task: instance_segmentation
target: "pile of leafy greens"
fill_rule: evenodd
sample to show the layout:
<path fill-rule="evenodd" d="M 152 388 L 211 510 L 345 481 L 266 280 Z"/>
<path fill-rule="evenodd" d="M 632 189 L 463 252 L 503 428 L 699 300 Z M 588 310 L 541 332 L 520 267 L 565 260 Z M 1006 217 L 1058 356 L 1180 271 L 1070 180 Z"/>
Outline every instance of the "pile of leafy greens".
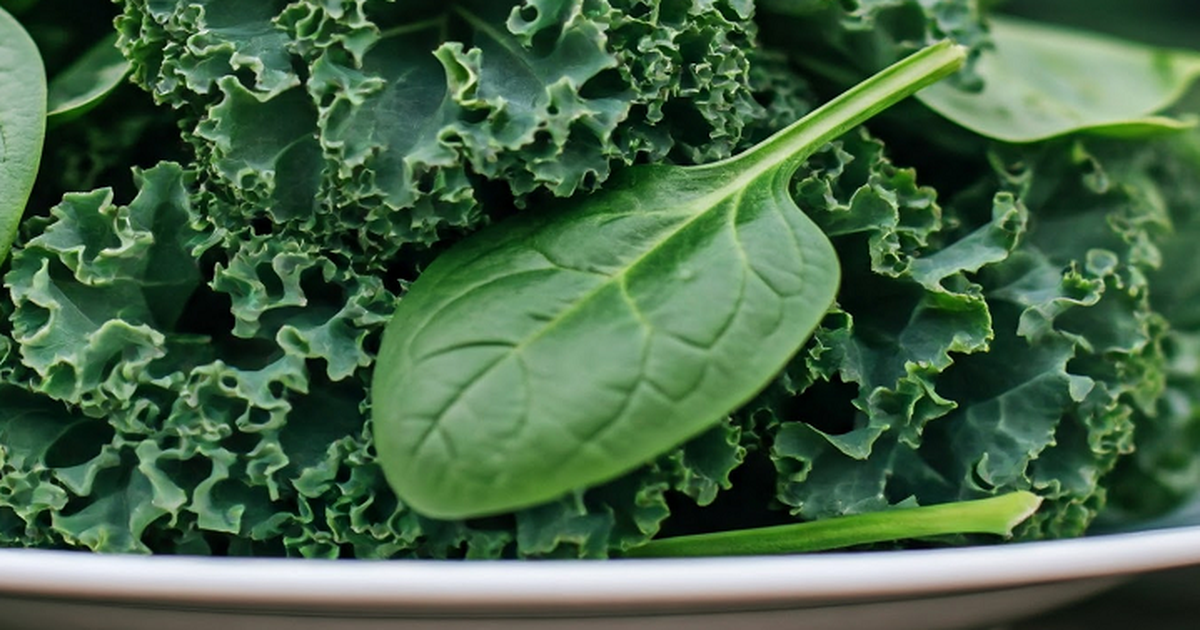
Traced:
<path fill-rule="evenodd" d="M 1042 503 L 1011 532 L 1018 540 L 1080 535 L 1096 521 L 1127 522 L 1168 511 L 1200 487 L 1200 251 L 1200 133 L 1194 126 L 1200 55 L 989 14 L 974 0 L 154 0 L 88 3 L 86 20 L 70 0 L 0 0 L 0 407 L 0 545 L 143 553 L 382 558 L 607 557 L 675 536 L 870 515 L 1031 491 Z M 524 226 L 650 176 L 638 191 L 689 190 L 703 180 L 663 166 L 729 164 L 831 98 L 904 57 L 947 38 L 965 47 L 969 61 L 961 73 L 826 143 L 772 183 L 807 216 L 841 274 L 835 299 L 782 336 L 791 344 L 781 371 L 750 342 L 725 350 L 731 364 L 770 368 L 733 406 L 665 443 L 658 429 L 620 433 L 638 460 L 531 502 L 437 516 L 396 497 L 407 476 L 443 496 L 482 491 L 418 464 L 390 462 L 395 446 L 377 450 L 376 437 L 396 428 L 374 408 L 461 398 L 457 381 L 428 377 L 396 405 L 374 371 L 394 343 L 382 337 L 397 308 L 433 303 L 448 260 L 470 263 L 471 243 L 512 242 L 558 266 L 604 257 L 613 242 L 637 238 L 667 221 L 631 209 L 535 238 Z M 662 308 L 680 329 L 726 310 L 729 298 L 699 239 L 660 269 L 646 303 L 716 273 L 713 291 Z M 457 308 L 459 321 L 530 326 L 558 295 L 501 282 Z M 439 427 L 441 466 L 453 460 L 455 439 L 502 445 L 509 436 L 486 421 L 512 404 L 513 383 L 497 382 L 474 398 L 469 420 Z M 543 475 L 556 451 L 485 449 L 467 464 Z M 528 370 L 537 390 L 586 416 L 611 401 L 570 397 L 588 388 Z M 444 327 L 403 342 L 489 352 L 507 344 Z M 694 387 L 688 353 L 712 351 L 703 345 L 669 353 L 667 389 Z M 602 365 L 609 345 L 569 349 L 581 365 Z M 569 451 L 581 461 L 605 463 L 617 446 Z M 1158 2 L 1163 23 L 1187 19 L 1191 7 Z M 1012 11 L 1038 20 L 1041 4 L 1013 2 Z M 599 435 L 540 427 L 586 445 Z M 27 87 L 49 77 L 45 109 Z M 955 534 L 941 544 L 994 540 Z"/>

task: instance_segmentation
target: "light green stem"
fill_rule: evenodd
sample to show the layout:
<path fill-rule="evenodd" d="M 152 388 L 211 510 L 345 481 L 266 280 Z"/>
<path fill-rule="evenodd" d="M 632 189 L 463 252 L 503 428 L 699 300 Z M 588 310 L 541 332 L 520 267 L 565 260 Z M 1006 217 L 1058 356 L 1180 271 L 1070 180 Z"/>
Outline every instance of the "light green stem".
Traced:
<path fill-rule="evenodd" d="M 905 508 L 832 518 L 796 524 L 668 538 L 651 541 L 643 546 L 626 551 L 624 557 L 674 557 L 783 554 L 823 551 L 873 543 L 951 534 L 990 534 L 1010 537 L 1013 528 L 1034 514 L 1042 502 L 1041 498 L 1029 492 L 1020 491 L 985 499 L 911 508 Z"/>
<path fill-rule="evenodd" d="M 957 71 L 966 60 L 966 49 L 947 40 L 917 52 L 874 75 L 747 151 L 731 158 L 698 168 L 717 167 L 736 161 L 744 163 L 741 170 L 745 179 L 753 179 L 770 170 L 781 168 L 786 169 L 783 174 L 788 177 L 813 153 L 829 142 L 905 98 Z"/>

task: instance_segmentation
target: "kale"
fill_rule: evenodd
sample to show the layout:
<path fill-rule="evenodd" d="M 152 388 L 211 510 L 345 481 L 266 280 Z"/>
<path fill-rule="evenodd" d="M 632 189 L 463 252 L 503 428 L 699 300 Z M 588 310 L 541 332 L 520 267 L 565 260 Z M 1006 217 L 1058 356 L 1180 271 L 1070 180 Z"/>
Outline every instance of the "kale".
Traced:
<path fill-rule="evenodd" d="M 913 52 L 948 37 L 968 48 L 968 67 L 936 93 L 975 100 L 1003 81 L 988 60 L 1011 52 L 1011 37 L 973 0 L 881 0 L 831 3 L 806 0 L 270 0 L 119 0 L 102 18 L 62 23 L 60 1 L 0 1 L 38 44 L 51 84 L 114 33 L 131 81 L 111 86 L 100 62 L 78 85 L 86 100 L 48 130 L 35 188 L 0 186 L 0 219 L 23 214 L 0 290 L 0 545 L 149 553 L 384 558 L 604 557 L 629 553 L 663 536 L 826 520 L 1033 492 L 1042 505 L 1013 532 L 1019 538 L 1078 536 L 1101 517 L 1130 524 L 1172 508 L 1200 488 L 1200 387 L 1195 238 L 1200 200 L 1200 134 L 1186 126 L 1195 53 L 1163 52 L 1182 64 L 1150 109 L 1105 99 L 1087 107 L 1116 108 L 1118 121 L 1153 121 L 1108 138 L 1083 125 L 1004 142 L 955 108 L 909 102 L 818 148 L 786 184 L 795 203 L 832 245 L 842 283 L 811 326 L 796 326 L 783 371 L 740 386 L 742 405 L 713 411 L 686 432 L 605 476 L 490 516 L 435 519 L 397 497 L 387 477 L 372 381 L 385 327 L 423 276 L 470 240 L 595 200 L 639 173 L 717 163 L 748 150 L 847 88 Z M 718 310 L 716 303 L 674 315 L 680 325 Z M 962 535 L 938 537 L 943 544 L 996 539 Z M 10 143 L 0 148 L 32 162 L 37 156 Z M 18 111 L 16 101 L 2 101 L 0 123 Z M 1035 94 L 1055 82 L 1028 82 Z"/>

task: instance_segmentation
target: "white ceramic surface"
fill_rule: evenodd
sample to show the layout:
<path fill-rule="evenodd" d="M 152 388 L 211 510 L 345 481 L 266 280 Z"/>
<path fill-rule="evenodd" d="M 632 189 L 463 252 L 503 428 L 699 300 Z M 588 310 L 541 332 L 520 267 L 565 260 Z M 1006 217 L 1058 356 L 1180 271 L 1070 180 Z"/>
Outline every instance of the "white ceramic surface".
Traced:
<path fill-rule="evenodd" d="M 984 627 L 1034 614 L 1097 592 L 1139 572 L 1200 564 L 1200 526 L 1070 540 L 941 550 L 771 557 L 555 562 L 308 561 L 304 560 L 110 556 L 30 550 L 0 550 L 0 628 L 122 629 L 319 630 L 439 630 L 644 629 L 789 628 L 799 630 L 886 627 L 890 630 L 927 630 Z"/>

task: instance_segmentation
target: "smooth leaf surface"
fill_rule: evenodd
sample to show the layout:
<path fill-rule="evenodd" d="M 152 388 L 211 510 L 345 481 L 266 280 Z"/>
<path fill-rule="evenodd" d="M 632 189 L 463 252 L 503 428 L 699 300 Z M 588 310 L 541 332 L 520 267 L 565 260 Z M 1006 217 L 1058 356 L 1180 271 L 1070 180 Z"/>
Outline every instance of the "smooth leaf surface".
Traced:
<path fill-rule="evenodd" d="M 116 46 L 118 35 L 114 32 L 91 48 L 73 64 L 52 79 L 48 88 L 47 115 L 52 123 L 65 122 L 90 110 L 121 84 L 130 71 L 131 66 Z"/>
<path fill-rule="evenodd" d="M 16 235 L 16 230 L 36 177 L 45 133 L 46 81 L 42 61 L 36 46 L 22 27 L 12 16 L 0 8 L 0 263 L 5 259 Z"/>
<path fill-rule="evenodd" d="M 1014 528 L 1034 514 L 1042 503 L 1042 498 L 1029 492 L 1019 491 L 988 498 L 927 506 L 899 508 L 793 524 L 659 539 L 629 551 L 626 557 L 674 557 L 790 554 L 823 551 L 905 539 L 969 533 L 1011 537 Z"/>
<path fill-rule="evenodd" d="M 1159 115 L 1179 99 L 1200 73 L 1200 52 L 1157 48 L 1099 35 L 1007 18 L 994 18 L 990 26 L 996 49 L 984 52 L 975 70 L 985 81 L 981 92 L 969 92 L 948 84 L 937 85 L 919 95 L 921 101 L 946 118 L 981 135 L 1012 143 L 1027 143 L 1078 132 L 1118 137 L 1136 137 L 1191 127 L 1195 121 Z"/>
<path fill-rule="evenodd" d="M 823 232 L 793 203 L 788 186 L 794 171 L 809 154 L 881 110 L 960 67 L 964 52 L 947 42 L 925 50 L 888 69 L 739 156 L 702 167 L 648 166 L 628 170 L 601 192 L 563 207 L 534 212 L 477 234 L 444 253 L 415 282 L 385 331 L 373 384 L 374 432 L 384 473 L 400 498 L 421 513 L 443 519 L 498 513 L 551 500 L 570 491 L 619 476 L 713 425 L 755 394 L 801 346 L 833 301 L 840 273 L 835 252 Z"/>

